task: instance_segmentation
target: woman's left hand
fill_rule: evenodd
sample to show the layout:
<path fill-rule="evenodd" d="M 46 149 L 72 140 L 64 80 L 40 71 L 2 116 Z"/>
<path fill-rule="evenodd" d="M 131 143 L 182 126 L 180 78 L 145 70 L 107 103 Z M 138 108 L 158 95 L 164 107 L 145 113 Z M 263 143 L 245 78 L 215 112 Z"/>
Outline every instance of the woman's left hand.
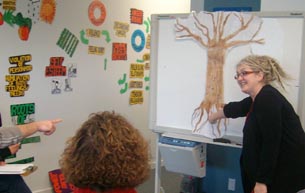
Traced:
<path fill-rule="evenodd" d="M 9 146 L 9 149 L 12 155 L 16 153 L 17 153 L 17 152 L 20 148 L 20 144 L 18 144 L 20 143 Z"/>

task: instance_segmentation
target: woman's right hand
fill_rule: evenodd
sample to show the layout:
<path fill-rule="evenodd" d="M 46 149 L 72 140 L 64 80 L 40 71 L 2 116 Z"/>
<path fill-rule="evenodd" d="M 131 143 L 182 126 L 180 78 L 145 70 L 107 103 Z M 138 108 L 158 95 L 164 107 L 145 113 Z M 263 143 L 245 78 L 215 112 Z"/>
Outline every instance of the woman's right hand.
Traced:
<path fill-rule="evenodd" d="M 219 118 L 220 119 L 225 118 L 225 116 L 222 108 L 220 109 L 215 112 L 210 111 L 208 115 L 208 120 L 211 124 L 215 124 Z"/>
<path fill-rule="evenodd" d="M 215 113 L 211 112 L 209 112 L 208 119 L 208 120 L 211 124 L 215 124 L 217 120 L 216 115 L 215 116 L 216 112 Z"/>

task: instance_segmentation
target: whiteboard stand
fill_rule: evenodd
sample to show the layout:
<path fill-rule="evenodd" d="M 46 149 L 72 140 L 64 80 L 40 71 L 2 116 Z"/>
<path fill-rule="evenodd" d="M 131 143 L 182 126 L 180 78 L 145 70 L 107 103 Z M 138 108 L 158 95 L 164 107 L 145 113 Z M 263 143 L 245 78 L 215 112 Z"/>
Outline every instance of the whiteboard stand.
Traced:
<path fill-rule="evenodd" d="M 161 175 L 162 159 L 159 145 L 160 139 L 162 136 L 179 139 L 185 140 L 189 140 L 202 143 L 209 144 L 224 146 L 230 147 L 233 148 L 241 148 L 242 146 L 234 141 L 231 142 L 233 143 L 227 143 L 213 142 L 213 140 L 206 138 L 202 136 L 194 135 L 193 136 L 182 134 L 172 133 L 168 133 L 156 132 L 156 150 L 155 154 L 156 158 L 155 169 L 155 184 L 154 193 L 162 193 L 166 193 L 162 188 L 161 179 Z M 233 138 L 234 136 L 230 139 L 234 139 L 235 140 L 237 138 Z M 225 136 L 228 138 L 230 138 L 230 136 Z M 241 140 L 241 138 L 237 140 L 237 141 Z M 160 190 L 162 190 L 164 191 L 160 192 Z"/>
<path fill-rule="evenodd" d="M 160 193 L 161 183 L 161 156 L 158 145 L 156 145 L 156 157 L 155 174 L 155 193 Z M 161 134 L 162 133 L 157 133 L 156 136 L 157 134 L 156 140 L 156 144 L 158 144 Z"/>

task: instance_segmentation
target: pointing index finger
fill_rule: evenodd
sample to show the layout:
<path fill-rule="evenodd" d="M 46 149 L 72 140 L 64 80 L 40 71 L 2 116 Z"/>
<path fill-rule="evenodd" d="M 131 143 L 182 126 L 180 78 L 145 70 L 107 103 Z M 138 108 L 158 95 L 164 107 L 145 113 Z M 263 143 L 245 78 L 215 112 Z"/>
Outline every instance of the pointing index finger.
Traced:
<path fill-rule="evenodd" d="M 62 119 L 55 119 L 50 121 L 54 124 L 55 124 L 59 123 L 63 121 Z"/>

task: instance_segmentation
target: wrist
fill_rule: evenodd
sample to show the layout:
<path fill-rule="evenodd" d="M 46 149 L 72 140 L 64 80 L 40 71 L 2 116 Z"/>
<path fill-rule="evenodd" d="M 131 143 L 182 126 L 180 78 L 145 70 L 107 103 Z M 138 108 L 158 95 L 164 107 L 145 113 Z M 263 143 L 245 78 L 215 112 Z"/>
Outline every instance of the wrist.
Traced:
<path fill-rule="evenodd" d="M 21 132 L 23 137 L 27 137 L 37 132 L 38 131 L 38 127 L 36 123 L 37 122 L 33 122 L 31 123 L 30 123 L 22 125 L 18 125 L 19 128 Z"/>

